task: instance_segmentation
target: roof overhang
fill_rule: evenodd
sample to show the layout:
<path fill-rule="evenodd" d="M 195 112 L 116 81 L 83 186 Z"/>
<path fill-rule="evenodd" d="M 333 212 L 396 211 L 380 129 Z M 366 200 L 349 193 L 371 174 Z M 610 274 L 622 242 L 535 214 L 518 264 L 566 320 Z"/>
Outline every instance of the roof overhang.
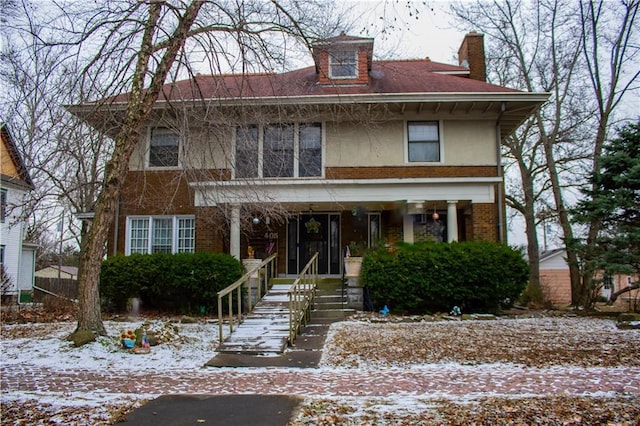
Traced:
<path fill-rule="evenodd" d="M 170 100 L 158 100 L 154 106 L 155 110 L 169 109 L 177 103 L 188 108 L 216 107 L 221 108 L 254 107 L 270 107 L 293 108 L 301 106 L 364 105 L 370 106 L 377 105 L 394 106 L 402 113 L 408 108 L 413 108 L 418 112 L 431 112 L 435 114 L 459 114 L 463 119 L 465 114 L 494 114 L 500 118 L 500 130 L 502 140 L 511 134 L 518 126 L 547 101 L 549 93 L 505 92 L 458 93 L 454 92 L 430 92 L 428 93 L 388 93 L 312 95 L 304 96 L 279 96 Z M 115 102 L 108 104 L 87 103 L 66 106 L 67 110 L 98 128 L 106 123 L 100 117 L 108 117 L 114 121 L 119 112 L 124 112 L 127 106 L 126 102 Z M 113 121 L 112 125 L 118 126 Z"/>

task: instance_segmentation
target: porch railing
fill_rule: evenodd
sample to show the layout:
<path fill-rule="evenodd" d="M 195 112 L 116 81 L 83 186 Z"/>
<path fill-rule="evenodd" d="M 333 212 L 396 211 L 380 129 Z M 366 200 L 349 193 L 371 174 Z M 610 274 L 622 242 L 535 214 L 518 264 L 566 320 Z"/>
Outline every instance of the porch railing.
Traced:
<path fill-rule="evenodd" d="M 219 333 L 219 341 L 223 342 L 223 297 L 228 296 L 228 311 L 229 333 L 233 333 L 233 297 L 234 291 L 236 292 L 237 306 L 237 320 L 239 325 L 242 321 L 242 284 L 247 283 L 248 290 L 247 295 L 248 304 L 247 309 L 249 313 L 253 309 L 252 286 L 252 280 L 257 279 L 257 300 L 261 300 L 263 289 L 265 294 L 273 283 L 273 279 L 277 274 L 277 254 L 274 254 L 264 260 L 257 266 L 244 274 L 241 278 L 217 293 Z"/>
<path fill-rule="evenodd" d="M 318 259 L 319 253 L 315 253 L 303 269 L 288 291 L 289 305 L 289 343 L 293 343 L 301 325 L 305 325 L 309 319 L 312 306 L 318 281 Z"/>

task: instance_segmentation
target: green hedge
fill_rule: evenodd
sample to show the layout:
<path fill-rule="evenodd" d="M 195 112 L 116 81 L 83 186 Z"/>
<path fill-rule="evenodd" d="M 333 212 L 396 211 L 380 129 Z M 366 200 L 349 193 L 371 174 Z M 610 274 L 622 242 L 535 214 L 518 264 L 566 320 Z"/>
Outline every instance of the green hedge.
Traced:
<path fill-rule="evenodd" d="M 163 254 L 142 255 L 138 254 L 127 256 L 120 255 L 109 258 L 103 262 L 100 277 L 100 292 L 107 306 L 115 310 L 122 311 L 126 309 L 129 298 L 140 297 L 145 307 L 185 313 L 198 313 L 203 306 L 209 313 L 217 310 L 217 298 L 216 293 L 241 277 L 244 271 L 240 262 L 228 254 L 199 252 L 195 253 Z"/>
<path fill-rule="evenodd" d="M 515 302 L 526 286 L 529 270 L 528 265 L 520 252 L 502 244 L 486 242 L 462 242 L 449 244 L 437 243 L 402 244 L 390 251 L 383 248 L 371 252 L 364 258 L 362 272 L 362 282 L 368 288 L 375 307 L 380 308 L 386 305 L 394 312 L 418 314 L 450 311 L 453 306 L 459 306 L 465 312 L 496 312 L 503 306 Z"/>

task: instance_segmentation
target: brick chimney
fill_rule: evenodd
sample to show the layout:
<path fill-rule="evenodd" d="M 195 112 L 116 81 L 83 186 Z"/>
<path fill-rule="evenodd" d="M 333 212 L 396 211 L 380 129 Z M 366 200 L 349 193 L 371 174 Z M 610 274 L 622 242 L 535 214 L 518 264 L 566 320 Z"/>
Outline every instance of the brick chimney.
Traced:
<path fill-rule="evenodd" d="M 459 65 L 468 68 L 470 71 L 470 78 L 475 80 L 486 81 L 486 64 L 485 59 L 483 34 L 480 34 L 475 31 L 472 31 L 466 34 L 458 51 L 458 55 Z"/>

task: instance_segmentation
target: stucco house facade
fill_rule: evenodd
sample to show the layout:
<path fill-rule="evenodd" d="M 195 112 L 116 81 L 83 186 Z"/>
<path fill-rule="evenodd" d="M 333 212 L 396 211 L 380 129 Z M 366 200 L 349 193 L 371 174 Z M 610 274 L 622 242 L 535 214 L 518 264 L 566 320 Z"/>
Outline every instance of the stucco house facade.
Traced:
<path fill-rule="evenodd" d="M 0 127 L 0 251 L 0 262 L 9 277 L 9 283 L 2 291 L 2 297 L 11 300 L 16 300 L 20 291 L 29 291 L 33 289 L 35 265 L 35 254 L 36 246 L 26 241 L 27 223 L 23 213 L 23 205 L 26 194 L 34 188 L 33 183 L 8 127 L 3 123 Z"/>
<path fill-rule="evenodd" d="M 279 274 L 296 274 L 315 251 L 320 253 L 320 274 L 341 274 L 344 247 L 353 242 L 370 245 L 420 241 L 505 240 L 503 179 L 500 155 L 500 143 L 548 98 L 546 93 L 528 93 L 487 83 L 482 34 L 468 33 L 461 44 L 458 65 L 442 64 L 425 59 L 373 61 L 374 39 L 344 35 L 315 43 L 311 54 L 314 65 L 289 72 L 241 75 L 197 75 L 190 79 L 167 84 L 155 106 L 153 120 L 131 158 L 129 172 L 122 191 L 109 249 L 110 254 L 195 251 L 224 251 L 242 259 L 251 245 L 258 258 L 277 252 Z M 127 94 L 115 98 L 109 105 L 110 129 L 117 129 Z M 73 113 L 91 122 L 92 104 L 69 108 Z"/>

